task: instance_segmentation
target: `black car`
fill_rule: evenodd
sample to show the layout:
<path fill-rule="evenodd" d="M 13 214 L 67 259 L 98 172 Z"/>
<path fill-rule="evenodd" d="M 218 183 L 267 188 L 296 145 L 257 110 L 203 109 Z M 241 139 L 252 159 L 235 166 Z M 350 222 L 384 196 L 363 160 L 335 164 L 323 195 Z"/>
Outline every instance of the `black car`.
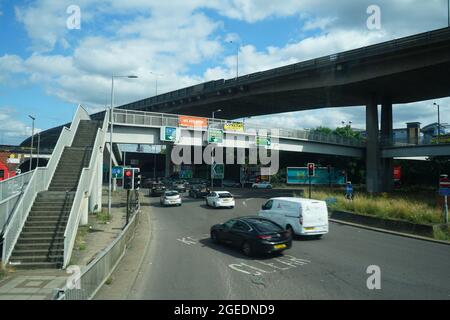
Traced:
<path fill-rule="evenodd" d="M 198 198 L 204 197 L 210 193 L 210 189 L 208 187 L 201 185 L 196 185 L 192 186 L 193 187 L 189 189 L 189 196 L 197 199 Z"/>
<path fill-rule="evenodd" d="M 256 254 L 281 252 L 292 247 L 292 238 L 288 232 L 283 227 L 268 219 L 256 216 L 250 216 L 231 219 L 224 223 L 212 226 L 210 232 L 212 240 L 217 243 L 226 243 L 241 249 L 245 255 L 250 256 Z"/>
<path fill-rule="evenodd" d="M 155 183 L 155 182 L 151 184 L 149 188 L 149 195 L 154 197 L 155 196 L 159 196 L 163 194 L 166 190 L 166 188 L 164 184 L 162 183 Z"/>
<path fill-rule="evenodd" d="M 223 180 L 222 182 L 222 186 L 225 187 L 233 188 L 237 188 L 241 187 L 241 184 L 239 182 L 231 180 Z"/>

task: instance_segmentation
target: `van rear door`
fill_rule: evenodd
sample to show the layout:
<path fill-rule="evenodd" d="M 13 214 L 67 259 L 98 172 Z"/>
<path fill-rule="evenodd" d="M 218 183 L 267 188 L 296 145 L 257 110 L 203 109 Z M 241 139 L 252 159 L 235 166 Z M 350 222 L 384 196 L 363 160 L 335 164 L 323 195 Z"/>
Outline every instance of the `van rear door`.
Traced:
<path fill-rule="evenodd" d="M 328 213 L 327 208 L 325 202 L 321 201 L 310 201 L 302 203 L 303 227 L 312 227 L 323 226 L 328 224 Z"/>

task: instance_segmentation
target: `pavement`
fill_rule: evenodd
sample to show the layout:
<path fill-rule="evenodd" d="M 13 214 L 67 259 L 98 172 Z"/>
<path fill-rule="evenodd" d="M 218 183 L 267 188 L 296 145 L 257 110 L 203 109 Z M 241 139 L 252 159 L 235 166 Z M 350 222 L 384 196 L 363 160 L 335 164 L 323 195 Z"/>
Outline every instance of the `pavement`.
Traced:
<path fill-rule="evenodd" d="M 248 258 L 235 249 L 226 246 L 213 244 L 209 238 L 210 225 L 224 222 L 229 218 L 257 213 L 262 204 L 270 197 L 291 195 L 285 190 L 249 190 L 236 189 L 230 190 L 236 197 L 236 207 L 232 209 L 214 209 L 206 207 L 203 200 L 196 200 L 185 197 L 182 207 L 160 207 L 158 198 L 148 198 L 148 205 L 142 206 L 144 214 L 135 237 L 125 257 L 114 274 L 112 284 L 103 286 L 96 299 L 181 299 L 186 300 L 209 299 L 217 300 L 232 299 L 240 300 L 289 299 L 450 299 L 450 247 L 446 245 L 330 222 L 330 232 L 320 240 L 295 240 L 292 248 L 279 255 Z M 368 289 L 368 284 L 373 266 L 379 267 L 381 289 Z"/>
<path fill-rule="evenodd" d="M 0 300 L 52 300 L 54 293 L 54 289 L 64 287 L 69 276 L 65 270 L 57 270 L 53 269 L 43 270 L 23 270 L 11 268 L 7 276 L 0 281 Z M 83 241 L 85 249 L 81 250 L 75 248 L 72 255 L 71 264 L 80 266 L 81 267 L 85 266 L 95 259 L 96 255 L 111 243 L 117 237 L 125 223 L 125 207 L 126 193 L 121 190 L 113 194 L 111 221 L 105 224 L 99 222 L 95 215 L 90 215 L 88 225 L 91 226 Z M 103 208 L 107 207 L 107 193 L 104 189 L 103 196 Z"/>

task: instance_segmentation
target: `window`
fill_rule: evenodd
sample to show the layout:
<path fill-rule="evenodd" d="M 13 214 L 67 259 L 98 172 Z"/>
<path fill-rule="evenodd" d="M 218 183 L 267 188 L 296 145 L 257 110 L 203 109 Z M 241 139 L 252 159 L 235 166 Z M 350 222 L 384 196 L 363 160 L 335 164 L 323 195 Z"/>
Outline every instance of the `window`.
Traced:
<path fill-rule="evenodd" d="M 232 195 L 229 193 L 219 193 L 219 198 L 232 198 Z"/>
<path fill-rule="evenodd" d="M 0 179 L 3 179 L 4 177 L 4 170 L 2 170 L 4 169 L 0 170 Z"/>
<path fill-rule="evenodd" d="M 234 224 L 233 229 L 240 231 L 250 231 L 250 227 L 245 223 L 241 221 L 238 221 Z"/>
<path fill-rule="evenodd" d="M 273 222 L 268 220 L 262 219 L 252 219 L 251 222 L 255 229 L 262 233 L 271 232 L 281 232 L 284 230 L 280 226 Z"/>
<path fill-rule="evenodd" d="M 272 209 L 273 204 L 273 200 L 269 200 L 269 202 L 268 200 L 264 206 L 263 210 L 268 210 Z"/>
<path fill-rule="evenodd" d="M 236 222 L 236 220 L 232 219 L 224 223 L 224 226 L 229 229 L 233 227 Z"/>

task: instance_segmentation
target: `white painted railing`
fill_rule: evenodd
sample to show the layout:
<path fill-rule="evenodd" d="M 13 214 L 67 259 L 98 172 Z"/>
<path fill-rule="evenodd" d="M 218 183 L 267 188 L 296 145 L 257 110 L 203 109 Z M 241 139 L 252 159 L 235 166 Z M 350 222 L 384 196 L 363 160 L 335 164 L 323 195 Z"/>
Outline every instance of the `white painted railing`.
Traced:
<path fill-rule="evenodd" d="M 83 212 L 87 211 L 88 209 L 89 196 L 95 191 L 94 188 L 99 188 L 95 184 L 98 179 L 97 174 L 103 174 L 95 171 L 99 169 L 99 161 L 103 162 L 103 157 L 98 155 L 103 153 L 106 138 L 106 134 L 108 127 L 109 112 L 107 111 L 104 118 L 102 127 L 98 129 L 91 155 L 89 165 L 87 168 L 83 168 L 77 188 L 64 235 L 64 259 L 63 268 L 66 268 L 69 263 L 73 248 L 78 228 Z"/>
<path fill-rule="evenodd" d="M 3 236 L 3 249 L 2 260 L 5 265 L 8 262 L 13 250 L 22 230 L 32 206 L 35 200 L 37 193 L 48 189 L 52 178 L 65 147 L 70 146 L 72 142 L 81 120 L 90 119 L 88 113 L 82 106 L 78 106 L 76 113 L 69 129 L 65 127 L 62 130 L 49 162 L 46 167 L 40 167 L 33 170 L 31 177 L 24 191 L 22 196 L 16 205 L 14 210 L 10 217 Z"/>
<path fill-rule="evenodd" d="M 0 234 L 2 234 L 10 216 L 24 191 L 31 178 L 34 170 L 13 177 L 0 182 Z"/>
<path fill-rule="evenodd" d="M 154 127 L 165 126 L 179 126 L 179 115 L 151 112 L 140 111 L 121 109 L 115 109 L 114 114 L 114 123 L 138 126 L 150 126 Z M 276 128 L 272 128 L 277 132 L 277 138 L 292 139 L 297 139 L 317 142 L 322 143 L 341 145 L 361 148 L 365 146 L 365 141 L 354 138 L 344 137 L 334 134 L 327 134 L 313 131 L 285 128 L 280 129 Z M 272 130 L 268 126 L 260 125 L 248 122 L 242 123 L 244 129 L 244 133 L 250 133 L 260 129 L 267 130 Z M 218 128 L 223 128 L 224 124 L 237 121 L 230 120 L 205 118 L 207 120 L 208 126 Z"/>

